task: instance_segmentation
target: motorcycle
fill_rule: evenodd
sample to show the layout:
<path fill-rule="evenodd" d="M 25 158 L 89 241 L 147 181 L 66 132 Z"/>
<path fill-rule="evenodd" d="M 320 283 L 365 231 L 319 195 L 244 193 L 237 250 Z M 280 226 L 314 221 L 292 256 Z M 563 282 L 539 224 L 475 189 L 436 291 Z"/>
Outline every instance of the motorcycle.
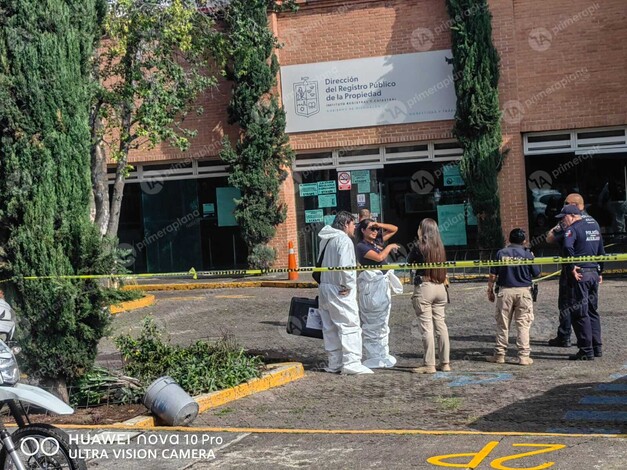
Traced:
<path fill-rule="evenodd" d="M 7 408 L 19 428 L 10 434 L 4 423 L 0 420 L 0 440 L 2 444 L 0 451 L 0 469 L 16 469 L 20 470 L 41 469 L 55 469 L 83 470 L 87 468 L 84 459 L 75 458 L 79 455 L 78 447 L 70 441 L 68 434 L 60 429 L 48 424 L 30 422 L 24 403 L 33 405 L 61 415 L 73 414 L 74 410 L 57 397 L 37 387 L 19 383 L 20 374 L 15 356 L 19 351 L 18 347 L 9 348 L 15 329 L 15 324 L 12 309 L 4 300 L 0 299 L 0 412 Z"/>

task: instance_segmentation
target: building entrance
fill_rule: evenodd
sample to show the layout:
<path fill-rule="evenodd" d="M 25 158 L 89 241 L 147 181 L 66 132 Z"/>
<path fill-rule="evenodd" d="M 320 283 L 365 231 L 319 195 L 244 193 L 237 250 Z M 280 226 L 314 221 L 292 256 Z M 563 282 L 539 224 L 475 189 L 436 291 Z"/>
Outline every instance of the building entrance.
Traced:
<path fill-rule="evenodd" d="M 406 256 L 408 247 L 414 241 L 421 219 L 432 218 L 439 223 L 444 243 L 450 251 L 465 249 L 476 242 L 476 221 L 469 208 L 467 196 L 457 162 L 420 162 L 386 165 L 382 168 L 351 170 L 326 169 L 316 171 L 294 172 L 299 242 L 299 258 L 302 265 L 314 265 L 318 255 L 318 233 L 324 225 L 331 224 L 337 211 L 346 210 L 357 216 L 360 209 L 367 208 L 379 221 L 396 225 L 400 228 L 392 241 L 402 245 L 401 254 Z M 347 184 L 350 179 L 350 190 Z"/>

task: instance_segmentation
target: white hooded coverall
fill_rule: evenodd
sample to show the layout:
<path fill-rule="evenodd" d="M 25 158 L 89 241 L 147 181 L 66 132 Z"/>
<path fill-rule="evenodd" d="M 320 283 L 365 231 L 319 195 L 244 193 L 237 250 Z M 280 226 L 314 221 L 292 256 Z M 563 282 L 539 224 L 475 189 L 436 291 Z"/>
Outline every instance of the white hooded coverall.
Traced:
<path fill-rule="evenodd" d="M 335 272 L 322 272 L 319 290 L 319 310 L 322 321 L 324 345 L 328 355 L 328 371 L 348 373 L 362 373 L 370 370 L 361 365 L 362 349 L 362 333 L 360 325 L 359 313 L 356 295 L 356 270 L 339 270 Z M 319 232 L 320 242 L 320 253 L 325 250 L 322 262 L 322 267 L 351 267 L 356 266 L 356 260 L 353 242 L 345 232 L 327 225 Z M 343 296 L 338 293 L 346 289 L 349 293 Z"/>
<path fill-rule="evenodd" d="M 370 368 L 389 368 L 394 366 L 397 362 L 395 357 L 389 354 L 389 328 L 388 324 L 391 308 L 391 286 L 395 293 L 402 293 L 402 285 L 392 270 L 384 274 L 381 270 L 365 270 L 360 273 L 357 279 L 359 307 L 362 322 L 364 354 L 365 358 L 363 365 Z"/>

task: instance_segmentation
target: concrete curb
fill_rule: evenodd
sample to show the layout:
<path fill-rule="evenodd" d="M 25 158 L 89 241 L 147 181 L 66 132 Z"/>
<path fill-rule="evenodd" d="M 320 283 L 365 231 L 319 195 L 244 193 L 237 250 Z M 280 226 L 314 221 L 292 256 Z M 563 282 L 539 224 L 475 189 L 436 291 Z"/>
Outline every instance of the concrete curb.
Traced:
<path fill-rule="evenodd" d="M 261 378 L 253 379 L 234 387 L 194 397 L 194 399 L 199 405 L 199 415 L 210 409 L 241 398 L 276 387 L 281 386 L 304 377 L 304 369 L 301 363 L 280 363 L 278 364 L 271 364 L 267 366 L 270 371 L 264 373 Z M 146 428 L 159 427 L 159 419 L 151 415 L 142 415 L 118 424 L 129 427 Z"/>
<path fill-rule="evenodd" d="M 155 296 L 151 294 L 146 294 L 143 298 L 135 300 L 120 303 L 120 304 L 111 305 L 109 308 L 110 309 L 110 313 L 114 315 L 120 313 L 150 306 L 155 303 Z"/>
<path fill-rule="evenodd" d="M 261 281 L 261 287 L 269 287 L 290 288 L 318 288 L 318 284 L 316 282 L 302 281 Z"/>

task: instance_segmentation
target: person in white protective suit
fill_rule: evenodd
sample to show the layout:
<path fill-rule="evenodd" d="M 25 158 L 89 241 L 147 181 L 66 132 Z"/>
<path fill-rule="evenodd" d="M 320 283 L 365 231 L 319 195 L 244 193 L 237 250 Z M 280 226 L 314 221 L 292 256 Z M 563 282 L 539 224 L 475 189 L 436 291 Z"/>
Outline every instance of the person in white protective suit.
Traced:
<path fill-rule="evenodd" d="M 319 310 L 322 322 L 324 346 L 328 356 L 327 372 L 350 374 L 369 374 L 373 372 L 361 363 L 362 353 L 362 338 L 356 294 L 356 270 L 322 271 L 319 289 Z M 341 211 L 336 216 L 332 225 L 324 227 L 320 232 L 320 253 L 322 253 L 322 267 L 356 267 L 356 261 L 353 240 L 355 225 L 354 217 L 349 212 Z"/>
<path fill-rule="evenodd" d="M 364 352 L 364 365 L 370 368 L 390 368 L 396 364 L 396 358 L 389 354 L 389 328 L 388 324 L 391 308 L 391 297 L 390 286 L 397 293 L 402 293 L 402 285 L 392 270 L 385 272 L 379 269 L 363 270 L 358 276 L 357 282 L 359 311 L 362 324 L 362 332 Z M 400 247 L 395 244 L 391 244 L 384 248 L 379 242 L 378 234 L 382 234 L 381 241 L 386 242 L 399 230 L 395 225 L 379 223 L 367 217 L 360 222 L 357 232 L 359 241 L 356 247 L 357 259 L 360 265 L 365 266 L 371 265 L 375 266 L 384 264 L 389 254 Z"/>

